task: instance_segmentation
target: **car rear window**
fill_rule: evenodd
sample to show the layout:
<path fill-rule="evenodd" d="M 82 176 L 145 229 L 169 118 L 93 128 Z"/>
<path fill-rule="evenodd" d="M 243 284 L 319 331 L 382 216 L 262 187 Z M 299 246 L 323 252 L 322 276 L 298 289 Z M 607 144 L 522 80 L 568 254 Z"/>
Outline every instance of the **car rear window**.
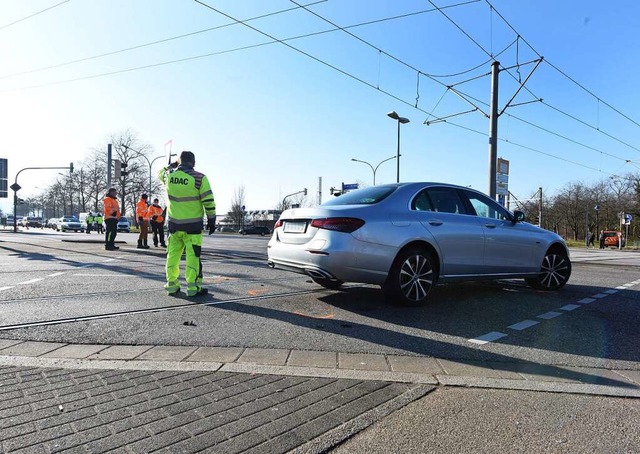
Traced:
<path fill-rule="evenodd" d="M 361 189 L 346 193 L 322 204 L 322 205 L 327 206 L 350 205 L 359 205 L 363 204 L 365 205 L 378 203 L 386 198 L 396 190 L 398 186 L 375 186 Z"/>

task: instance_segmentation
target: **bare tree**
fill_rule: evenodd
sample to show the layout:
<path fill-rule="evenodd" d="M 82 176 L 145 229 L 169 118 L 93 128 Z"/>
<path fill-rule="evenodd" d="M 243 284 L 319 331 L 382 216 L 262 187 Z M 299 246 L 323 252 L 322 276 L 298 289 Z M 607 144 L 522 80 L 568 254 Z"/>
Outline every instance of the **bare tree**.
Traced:
<path fill-rule="evenodd" d="M 224 220 L 231 223 L 239 228 L 240 228 L 244 225 L 245 215 L 245 188 L 243 185 L 236 188 L 233 196 L 231 202 L 231 209 L 228 213 L 227 218 Z"/>

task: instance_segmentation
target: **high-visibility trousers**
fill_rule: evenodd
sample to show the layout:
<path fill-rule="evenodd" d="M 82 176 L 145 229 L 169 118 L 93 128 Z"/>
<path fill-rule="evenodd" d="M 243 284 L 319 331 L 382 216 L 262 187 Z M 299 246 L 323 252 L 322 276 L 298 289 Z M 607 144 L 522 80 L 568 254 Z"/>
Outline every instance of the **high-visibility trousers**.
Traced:
<path fill-rule="evenodd" d="M 166 291 L 171 294 L 176 292 L 180 289 L 179 280 L 179 267 L 182 254 L 184 250 L 186 256 L 185 279 L 187 283 L 187 296 L 193 296 L 201 289 L 202 277 L 201 249 L 203 240 L 202 233 L 194 234 L 190 234 L 186 232 L 177 231 L 169 234 L 167 245 L 166 272 L 166 276 L 167 282 L 165 286 Z"/>

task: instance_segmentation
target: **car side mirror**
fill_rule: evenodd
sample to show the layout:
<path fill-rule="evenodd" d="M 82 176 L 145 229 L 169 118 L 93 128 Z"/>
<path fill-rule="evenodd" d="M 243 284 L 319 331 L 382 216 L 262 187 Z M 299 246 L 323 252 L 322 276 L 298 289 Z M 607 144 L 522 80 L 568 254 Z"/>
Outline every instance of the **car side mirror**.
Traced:
<path fill-rule="evenodd" d="M 520 222 L 524 222 L 526 218 L 525 213 L 521 211 L 516 210 L 513 214 L 513 222 L 515 223 Z"/>

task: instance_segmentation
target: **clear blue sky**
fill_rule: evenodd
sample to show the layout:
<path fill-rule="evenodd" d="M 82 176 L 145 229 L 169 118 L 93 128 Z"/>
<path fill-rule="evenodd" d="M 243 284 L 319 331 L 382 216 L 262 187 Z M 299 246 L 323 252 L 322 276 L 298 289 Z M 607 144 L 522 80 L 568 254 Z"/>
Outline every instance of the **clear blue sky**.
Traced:
<path fill-rule="evenodd" d="M 284 195 L 307 187 L 313 201 L 321 175 L 326 200 L 331 186 L 357 182 L 372 184 L 372 170 L 350 158 L 362 159 L 375 164 L 396 154 L 396 123 L 385 115 L 393 109 L 412 121 L 402 127 L 401 181 L 446 181 L 487 191 L 489 120 L 477 112 L 450 119 L 457 124 L 483 133 L 479 134 L 445 123 L 423 125 L 429 111 L 441 117 L 473 108 L 444 87 L 490 71 L 489 62 L 464 75 L 448 78 L 420 76 L 418 108 L 416 108 L 417 72 L 379 52 L 377 48 L 426 74 L 441 75 L 463 72 L 490 59 L 481 48 L 496 55 L 517 37 L 484 0 L 443 10 L 480 45 L 475 44 L 438 11 L 348 29 L 373 45 L 375 49 L 339 30 L 287 43 L 368 83 L 362 83 L 280 43 L 99 77 L 94 76 L 267 42 L 271 39 L 241 24 L 83 62 L 20 75 L 13 75 L 225 24 L 231 20 L 191 0 L 71 0 L 25 20 L 21 19 L 58 4 L 63 0 L 1 0 L 0 5 L 0 157 L 9 158 L 10 184 L 17 170 L 31 165 L 54 166 L 82 161 L 93 147 L 106 148 L 107 136 L 130 128 L 163 155 L 163 143 L 172 138 L 174 151 L 189 149 L 196 154 L 198 169 L 210 176 L 220 214 L 228 210 L 235 188 L 245 186 L 247 209 L 272 209 Z M 499 122 L 499 154 L 511 162 L 509 190 L 524 200 L 541 187 L 551 195 L 569 181 L 594 182 L 617 173 L 640 172 L 640 127 L 623 118 L 547 64 L 542 62 L 526 86 L 546 103 L 580 119 L 591 128 L 538 102 L 508 109 Z M 634 0 L 607 2 L 592 0 L 489 0 L 536 51 L 603 100 L 640 123 L 640 92 L 637 88 L 640 3 Z M 308 7 L 341 27 L 431 9 L 430 1 L 330 0 Z M 280 39 L 334 28 L 302 8 L 248 23 L 254 27 Z M 245 19 L 297 6 L 285 0 L 205 1 L 235 19 Z M 56 178 L 57 170 L 21 174 L 22 196 L 34 194 Z M 490 96 L 490 78 L 483 77 L 456 87 L 479 101 L 475 103 L 486 112 Z M 521 39 L 497 59 L 506 67 L 534 60 L 537 56 Z M 515 68 L 500 75 L 500 107 L 504 106 L 517 88 Z M 377 183 L 395 182 L 396 170 L 394 160 L 382 164 L 377 174 Z M 507 113 L 596 149 L 587 148 L 523 123 Z M 523 90 L 514 103 L 530 101 L 533 94 Z M 533 67 L 531 63 L 519 69 L 523 79 Z M 442 8 L 456 1 L 432 0 Z M 11 199 L 0 200 L 0 207 L 7 210 Z"/>

